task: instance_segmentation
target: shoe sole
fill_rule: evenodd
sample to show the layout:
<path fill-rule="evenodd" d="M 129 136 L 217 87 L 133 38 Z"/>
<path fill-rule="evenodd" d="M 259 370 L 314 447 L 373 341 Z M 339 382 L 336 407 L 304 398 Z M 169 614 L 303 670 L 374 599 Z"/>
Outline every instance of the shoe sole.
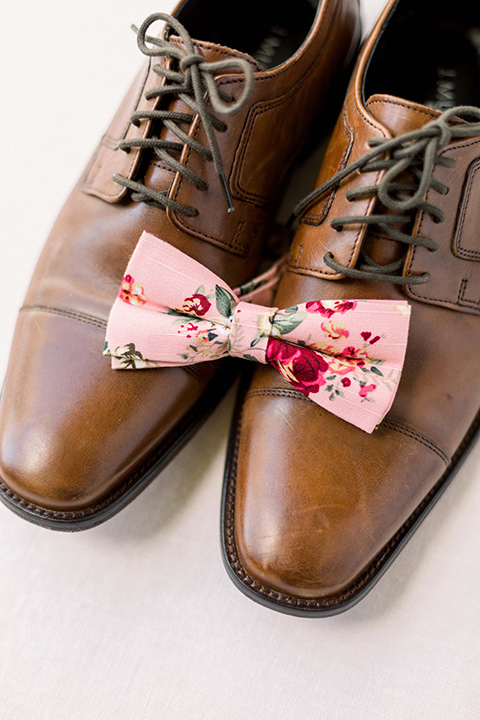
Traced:
<path fill-rule="evenodd" d="M 229 360 L 226 368 L 220 369 L 201 397 L 172 433 L 159 445 L 139 467 L 115 489 L 92 506 L 74 511 L 64 511 L 54 510 L 30 503 L 14 493 L 0 480 L 0 500 L 19 517 L 37 525 L 54 530 L 73 532 L 92 528 L 111 518 L 125 507 L 143 491 L 167 465 L 194 434 L 219 403 L 237 377 L 240 365 Z"/>
<path fill-rule="evenodd" d="M 223 560 L 229 576 L 234 583 L 247 597 L 264 606 L 279 612 L 302 617 L 326 617 L 341 613 L 351 608 L 366 596 L 385 572 L 403 548 L 450 483 L 474 444 L 480 433 L 480 411 L 477 415 L 473 423 L 453 457 L 449 466 L 439 480 L 385 547 L 381 550 L 368 567 L 355 581 L 338 595 L 308 600 L 280 593 L 262 585 L 249 575 L 243 567 L 238 556 L 235 540 L 235 525 L 234 521 L 236 472 L 239 443 L 239 430 L 244 399 L 249 383 L 248 378 L 242 382 L 236 406 L 228 448 L 222 499 L 222 516 L 221 535 Z"/>

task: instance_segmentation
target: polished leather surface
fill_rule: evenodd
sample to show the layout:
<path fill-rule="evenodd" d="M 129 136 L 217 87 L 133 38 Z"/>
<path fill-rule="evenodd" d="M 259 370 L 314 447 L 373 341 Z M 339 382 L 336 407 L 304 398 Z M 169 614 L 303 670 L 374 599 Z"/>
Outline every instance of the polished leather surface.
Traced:
<path fill-rule="evenodd" d="M 38 264 L 19 317 L 0 407 L 0 477 L 9 492 L 40 507 L 75 513 L 89 507 L 117 487 L 156 450 L 176 435 L 195 403 L 206 391 L 215 396 L 215 378 L 220 364 L 211 363 L 192 369 L 173 368 L 117 374 L 102 355 L 106 321 L 130 255 L 143 229 L 152 232 L 197 259 L 234 286 L 256 273 L 281 185 L 312 124 L 324 106 L 343 66 L 351 60 L 359 38 L 359 12 L 357 0 L 324 0 L 304 44 L 286 63 L 266 72 L 254 61 L 254 89 L 249 102 L 238 114 L 226 118 L 227 130 L 217 135 L 236 210 L 229 214 L 211 163 L 185 147 L 181 161 L 208 181 L 209 189 L 202 193 L 157 160 L 147 163 L 143 183 L 155 190 L 169 188 L 170 197 L 199 209 L 195 219 L 132 201 L 124 190 L 110 179 L 115 172 L 133 176 L 146 151 L 121 152 L 117 147 L 119 138 L 149 133 L 147 124 L 138 129 L 129 123 L 130 113 L 143 104 L 143 85 L 159 84 L 158 77 L 143 69 L 55 224 Z M 243 56 L 237 51 L 200 40 L 196 44 L 197 51 L 209 60 Z M 243 78 L 230 74 L 216 82 L 238 98 Z M 189 132 L 205 145 L 204 131 L 195 118 Z M 173 100 L 171 109 L 181 109 L 179 100 Z"/>
<path fill-rule="evenodd" d="M 371 436 L 325 411 L 288 386 L 271 367 L 257 368 L 244 398 L 226 496 L 226 554 L 231 567 L 241 583 L 263 601 L 308 608 L 316 598 L 325 609 L 339 601 L 346 602 L 375 575 L 375 557 L 401 542 L 402 527 L 446 471 L 450 471 L 461 453 L 480 406 L 479 236 L 475 229 L 479 198 L 476 171 L 480 150 L 478 137 L 451 143 L 442 153 L 457 160 L 456 168 L 436 167 L 434 175 L 449 187 L 447 196 L 430 190 L 427 199 L 445 212 L 445 222 L 435 225 L 429 215 L 419 211 L 412 234 L 436 239 L 440 246 L 436 253 L 414 245 L 404 263 L 404 275 L 431 274 L 429 283 L 402 288 L 390 283 L 344 278 L 326 265 L 323 256 L 330 251 L 338 262 L 354 268 L 362 245 L 377 262 L 385 264 L 405 255 L 405 247 L 386 239 L 379 229 L 367 232 L 367 225 L 346 226 L 340 233 L 331 228 L 330 221 L 337 216 L 371 214 L 375 202 L 372 195 L 348 202 L 347 190 L 377 183 L 381 172 L 355 173 L 308 210 L 296 234 L 287 267 L 274 302 L 279 308 L 315 299 L 354 298 L 408 299 L 412 305 L 411 328 L 403 374 L 391 412 Z M 395 18 L 394 2 L 389 3 L 361 53 L 343 108 L 320 171 L 317 186 L 367 151 L 369 138 L 393 136 L 418 128 L 440 113 L 416 103 L 380 94 L 364 99 L 362 93 L 364 77 L 382 26 Z"/>

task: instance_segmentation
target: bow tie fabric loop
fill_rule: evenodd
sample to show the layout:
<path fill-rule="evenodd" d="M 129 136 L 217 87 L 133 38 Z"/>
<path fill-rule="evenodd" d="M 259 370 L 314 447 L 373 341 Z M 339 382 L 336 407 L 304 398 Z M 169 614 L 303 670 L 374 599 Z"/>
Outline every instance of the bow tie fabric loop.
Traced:
<path fill-rule="evenodd" d="M 281 262 L 257 279 L 234 291 L 217 275 L 176 248 L 148 233 L 143 233 L 130 261 L 108 321 L 104 354 L 110 356 L 113 369 L 132 369 L 177 366 L 218 359 L 229 355 L 272 365 L 290 384 L 319 405 L 367 432 L 373 432 L 391 407 L 402 371 L 409 329 L 410 307 L 406 301 L 374 300 L 315 300 L 280 310 L 269 306 L 282 269 Z"/>
<path fill-rule="evenodd" d="M 240 301 L 233 312 L 229 337 L 228 352 L 232 356 L 267 364 L 266 354 L 268 346 L 268 342 L 273 333 L 273 320 L 278 308 L 271 308 L 247 302 Z"/>

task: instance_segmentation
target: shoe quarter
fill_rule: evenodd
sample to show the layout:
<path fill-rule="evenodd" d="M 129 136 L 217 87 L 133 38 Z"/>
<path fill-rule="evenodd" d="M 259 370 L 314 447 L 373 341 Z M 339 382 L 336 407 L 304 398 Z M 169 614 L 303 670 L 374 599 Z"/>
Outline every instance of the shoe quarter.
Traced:
<path fill-rule="evenodd" d="M 441 155 L 454 160 L 456 164 L 453 168 L 437 166 L 433 177 L 448 186 L 448 195 L 442 195 L 430 189 L 425 202 L 435 205 L 445 213 L 445 220 L 438 225 L 429 214 L 422 211 L 417 221 L 416 235 L 433 239 L 439 243 L 439 248 L 434 253 L 421 246 L 413 246 L 409 251 L 405 268 L 405 275 L 417 275 L 427 272 L 431 277 L 425 284 L 408 286 L 405 291 L 411 298 L 469 313 L 480 314 L 480 139 L 465 141 L 445 150 Z"/>
<path fill-rule="evenodd" d="M 284 65 L 275 70 L 256 74 L 249 107 L 226 120 L 228 131 L 217 136 L 236 212 L 227 214 L 220 186 L 211 164 L 185 147 L 181 162 L 208 181 L 209 191 L 201 194 L 194 186 L 178 177 L 172 187 L 170 196 L 178 202 L 198 208 L 199 214 L 192 218 L 170 213 L 171 220 L 182 230 L 241 255 L 248 253 L 256 238 L 264 234 L 288 171 L 312 129 L 312 125 L 335 82 L 340 82 L 339 74 L 343 66 L 348 65 L 357 42 L 357 12 L 351 2 L 324 2 L 306 45 Z M 243 88 L 242 78 L 229 77 L 218 82 L 219 87 L 237 97 Z M 205 139 L 203 127 L 193 128 L 196 140 L 203 143 Z"/>

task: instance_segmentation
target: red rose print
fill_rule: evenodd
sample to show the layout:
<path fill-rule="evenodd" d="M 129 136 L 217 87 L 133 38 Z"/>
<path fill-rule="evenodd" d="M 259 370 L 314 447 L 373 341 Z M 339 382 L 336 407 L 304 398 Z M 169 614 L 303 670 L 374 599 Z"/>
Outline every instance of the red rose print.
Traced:
<path fill-rule="evenodd" d="M 355 362 L 358 367 L 363 367 L 365 364 L 365 359 L 358 357 L 358 353 L 362 351 L 356 349 L 354 346 L 346 346 L 343 350 L 338 356 L 340 358 L 347 358 Z"/>
<path fill-rule="evenodd" d="M 371 336 L 371 332 L 361 332 L 361 336 L 366 342 Z"/>
<path fill-rule="evenodd" d="M 305 395 L 318 393 L 320 387 L 326 383 L 322 375 L 329 369 L 327 362 L 312 349 L 305 347 L 292 345 L 274 338 L 269 338 L 266 353 L 266 361 L 275 366 L 282 376 Z"/>
<path fill-rule="evenodd" d="M 325 307 L 321 301 L 312 301 L 306 303 L 306 310 L 311 313 L 319 313 L 324 317 L 329 318 L 336 312 L 332 309 Z"/>
<path fill-rule="evenodd" d="M 351 381 L 349 378 L 345 377 L 343 379 L 342 377 L 341 383 L 344 387 L 348 387 L 351 385 Z"/>
<path fill-rule="evenodd" d="M 337 303 L 339 304 L 335 306 L 335 312 L 339 312 L 343 314 L 348 311 L 352 310 L 356 307 L 357 303 L 356 301 L 345 301 Z"/>
<path fill-rule="evenodd" d="M 333 301 L 314 301 L 306 303 L 306 310 L 311 313 L 318 313 L 327 318 L 330 318 L 334 313 L 339 312 L 343 314 L 349 310 L 353 310 L 357 306 L 357 301 L 346 301 L 337 300 Z"/>
<path fill-rule="evenodd" d="M 360 397 L 364 398 L 367 397 L 367 393 L 372 391 L 376 389 L 377 386 L 375 384 L 371 384 L 369 385 L 365 385 L 361 387 L 360 388 L 359 393 Z"/>
<path fill-rule="evenodd" d="M 195 294 L 185 299 L 182 307 L 182 311 L 186 314 L 192 315 L 200 317 L 206 314 L 211 306 L 210 301 L 203 295 L 199 294 Z"/>

